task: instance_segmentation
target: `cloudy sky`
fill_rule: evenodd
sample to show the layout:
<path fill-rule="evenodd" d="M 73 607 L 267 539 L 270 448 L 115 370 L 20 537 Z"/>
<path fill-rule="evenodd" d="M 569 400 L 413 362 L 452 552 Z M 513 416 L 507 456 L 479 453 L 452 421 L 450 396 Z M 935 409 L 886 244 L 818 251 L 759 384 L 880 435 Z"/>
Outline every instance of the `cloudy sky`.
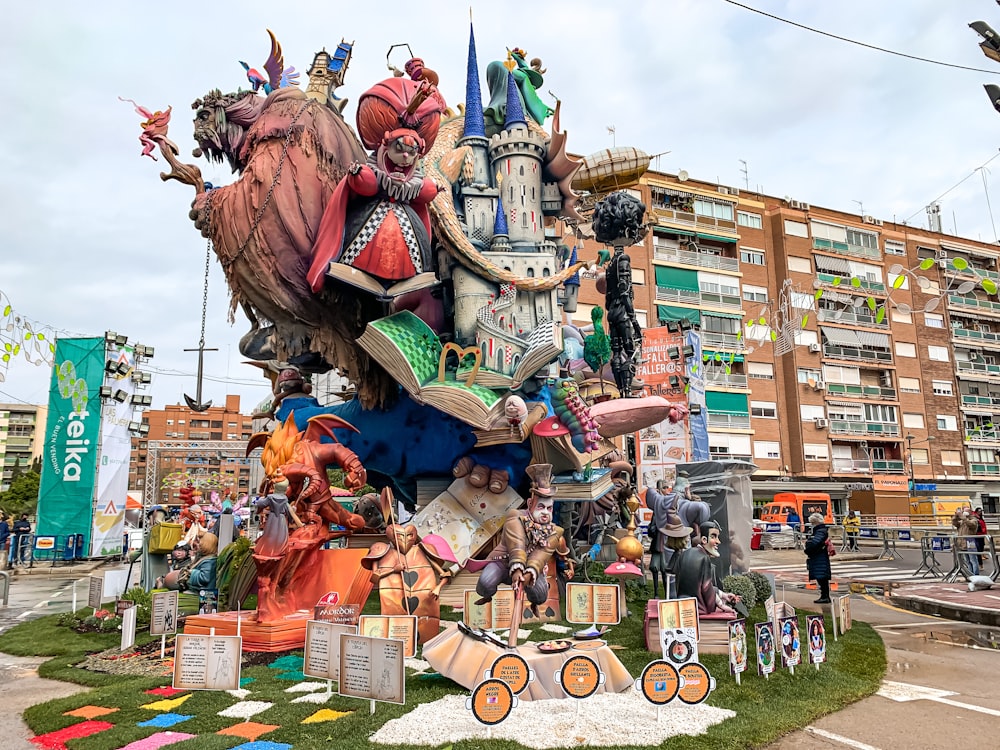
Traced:
<path fill-rule="evenodd" d="M 653 165 L 664 171 L 795 198 L 817 205 L 925 226 L 924 206 L 940 196 L 945 230 L 965 237 L 996 240 L 990 209 L 1000 214 L 1000 158 L 975 171 L 1000 153 L 1000 115 L 991 108 L 982 85 L 1000 81 L 1000 65 L 983 57 L 969 22 L 983 19 L 1000 30 L 1000 7 L 990 0 L 875 2 L 868 0 L 747 0 L 745 4 L 779 17 L 859 42 L 976 71 L 904 58 L 820 35 L 721 0 L 551 0 L 535 5 L 473 2 L 480 65 L 501 57 L 506 47 L 518 46 L 544 61 L 546 91 L 560 97 L 571 150 L 583 155 L 614 144 L 635 146 L 649 153 L 669 152 Z M 352 39 L 356 50 L 341 94 L 352 100 L 386 74 L 386 54 L 391 45 L 405 42 L 440 75 L 442 92 L 450 105 L 463 98 L 469 5 L 457 2 L 302 3 L 279 6 L 272 2 L 81 3 L 57 1 L 15 4 L 5 12 L 7 41 L 0 52 L 5 114 L 0 119 L 0 194 L 3 210 L 0 258 L 0 300 L 37 327 L 67 334 L 100 335 L 109 328 L 156 348 L 152 394 L 157 407 L 195 393 L 196 348 L 200 334 L 205 243 L 186 217 L 193 189 L 157 178 L 164 164 L 140 157 L 139 116 L 117 97 L 130 97 L 151 110 L 175 107 L 170 133 L 186 162 L 192 149 L 190 102 L 213 87 L 231 91 L 247 83 L 238 59 L 259 68 L 268 55 L 268 27 L 283 45 L 286 63 L 304 72 L 316 51 Z M 221 404 L 226 393 L 240 393 L 245 411 L 269 393 L 255 369 L 242 364 L 236 345 L 247 323 L 227 324 L 228 291 L 213 257 L 208 294 L 206 345 L 220 350 L 206 354 L 204 397 Z M 50 371 L 15 358 L 0 383 L 0 401 L 46 402 Z M 227 169 L 198 160 L 206 179 L 220 185 L 233 180 Z M 407 56 L 398 49 L 391 60 L 401 68 Z M 368 17 L 363 9 L 378 6 L 380 17 Z"/>

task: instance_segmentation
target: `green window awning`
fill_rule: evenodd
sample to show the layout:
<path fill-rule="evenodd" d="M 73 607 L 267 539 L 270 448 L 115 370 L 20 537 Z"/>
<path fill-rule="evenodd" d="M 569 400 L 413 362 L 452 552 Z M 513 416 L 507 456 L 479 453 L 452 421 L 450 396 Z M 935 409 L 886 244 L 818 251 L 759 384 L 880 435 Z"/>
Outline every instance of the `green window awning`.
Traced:
<path fill-rule="evenodd" d="M 735 354 L 724 352 L 718 352 L 708 349 L 702 349 L 703 361 L 713 361 L 725 363 L 734 362 L 744 362 L 744 355 L 740 354 Z"/>
<path fill-rule="evenodd" d="M 711 240 L 720 242 L 731 243 L 736 243 L 737 239 L 735 238 L 716 235 L 705 233 L 698 232 L 697 235 L 698 238 Z"/>
<path fill-rule="evenodd" d="M 693 308 L 687 308 L 658 304 L 657 305 L 658 320 L 663 323 L 672 322 L 678 322 L 685 319 L 693 326 L 699 326 L 701 323 L 701 315 L 700 310 Z"/>
<path fill-rule="evenodd" d="M 736 314 L 717 312 L 713 311 L 710 313 L 706 312 L 705 317 L 724 318 L 742 320 L 743 316 L 740 314 Z"/>
<path fill-rule="evenodd" d="M 696 236 L 694 232 L 663 226 L 657 225 L 653 227 L 654 233 L 663 234 L 671 234 L 691 237 Z"/>
<path fill-rule="evenodd" d="M 683 269 L 661 266 L 655 266 L 655 276 L 656 286 L 689 291 L 699 292 L 700 288 L 698 280 L 698 272 L 694 270 Z"/>
<path fill-rule="evenodd" d="M 749 416 L 748 398 L 746 394 L 710 391 L 706 391 L 706 407 L 710 413 L 721 413 L 745 415 Z"/>

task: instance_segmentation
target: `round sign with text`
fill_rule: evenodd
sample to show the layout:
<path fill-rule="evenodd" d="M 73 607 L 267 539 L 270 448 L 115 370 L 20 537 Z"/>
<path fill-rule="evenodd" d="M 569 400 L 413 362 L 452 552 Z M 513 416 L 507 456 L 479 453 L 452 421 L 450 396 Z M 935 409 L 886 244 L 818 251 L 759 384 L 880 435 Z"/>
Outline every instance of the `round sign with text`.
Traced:
<path fill-rule="evenodd" d="M 706 667 L 699 663 L 691 663 L 680 667 L 679 672 L 683 684 L 678 693 L 679 700 L 687 704 L 697 704 L 702 702 L 707 698 L 714 686 L 714 681 Z"/>
<path fill-rule="evenodd" d="M 508 717 L 515 704 L 515 698 L 510 686 L 501 679 L 492 678 L 485 680 L 476 687 L 470 700 L 473 716 L 481 723 L 492 726 L 500 723 Z"/>
<path fill-rule="evenodd" d="M 680 682 L 678 670 L 671 664 L 662 660 L 655 660 L 647 665 L 643 672 L 639 682 L 639 686 L 644 697 L 653 704 L 658 706 L 667 704 L 676 697 L 680 688 Z"/>
<path fill-rule="evenodd" d="M 598 664 L 589 657 L 580 655 L 570 657 L 564 664 L 558 674 L 558 680 L 565 693 L 570 697 L 580 699 L 588 697 L 596 692 L 601 683 L 601 674 Z"/>
<path fill-rule="evenodd" d="M 490 677 L 502 680 L 508 684 L 515 695 L 519 695 L 527 686 L 530 680 L 530 670 L 526 660 L 518 654 L 509 653 L 499 656 L 494 662 L 490 671 Z"/>

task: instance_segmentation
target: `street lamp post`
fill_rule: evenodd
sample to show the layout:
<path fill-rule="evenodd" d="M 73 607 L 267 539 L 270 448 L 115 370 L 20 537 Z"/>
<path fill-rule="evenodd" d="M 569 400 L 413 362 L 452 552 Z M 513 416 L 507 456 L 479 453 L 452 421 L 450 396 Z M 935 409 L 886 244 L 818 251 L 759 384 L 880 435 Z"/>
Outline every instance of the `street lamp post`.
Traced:
<path fill-rule="evenodd" d="M 927 443 L 936 439 L 936 436 L 929 436 L 921 440 L 916 440 L 916 436 L 912 434 L 908 434 L 904 437 L 907 442 L 909 485 L 909 493 L 912 497 L 915 491 L 915 483 L 912 448 L 914 444 L 920 444 Z"/>

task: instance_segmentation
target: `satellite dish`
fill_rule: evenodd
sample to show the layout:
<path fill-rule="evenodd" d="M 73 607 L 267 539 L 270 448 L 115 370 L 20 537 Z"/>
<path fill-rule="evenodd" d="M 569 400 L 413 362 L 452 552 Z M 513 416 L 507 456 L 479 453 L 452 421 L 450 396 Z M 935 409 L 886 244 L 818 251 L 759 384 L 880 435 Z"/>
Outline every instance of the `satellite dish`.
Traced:
<path fill-rule="evenodd" d="M 688 180 L 689 176 L 688 171 L 681 169 L 678 173 L 677 177 L 679 181 L 684 181 Z"/>
<path fill-rule="evenodd" d="M 811 377 L 807 379 L 807 383 L 810 387 L 815 388 L 817 383 L 816 379 Z"/>

